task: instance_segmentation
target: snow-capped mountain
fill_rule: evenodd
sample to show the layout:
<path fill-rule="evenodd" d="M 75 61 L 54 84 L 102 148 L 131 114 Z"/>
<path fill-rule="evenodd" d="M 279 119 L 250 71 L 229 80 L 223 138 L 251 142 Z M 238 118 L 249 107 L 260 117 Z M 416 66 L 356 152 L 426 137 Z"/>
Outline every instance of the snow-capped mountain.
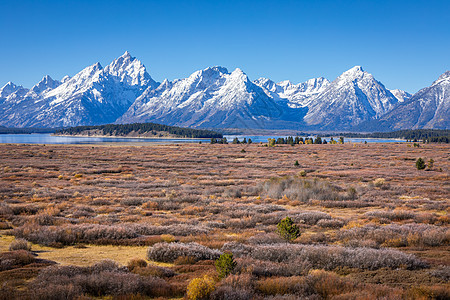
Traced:
<path fill-rule="evenodd" d="M 402 90 L 389 90 L 369 73 L 357 66 L 345 72 L 332 82 L 322 77 L 295 84 L 287 80 L 277 83 L 267 78 L 261 78 L 252 82 L 242 70 L 237 69 L 230 73 L 225 67 L 212 67 L 197 71 L 188 77 L 160 83 L 155 82 L 147 72 L 145 66 L 137 59 L 126 52 L 104 68 L 98 62 L 87 67 L 72 77 L 66 75 L 59 81 L 47 76 L 29 90 L 10 81 L 0 89 L 0 126 L 15 127 L 61 127 L 115 123 L 152 122 L 189 127 L 330 130 L 364 130 L 369 131 L 414 128 L 450 128 L 450 72 L 443 73 L 430 87 L 421 90 L 413 96 Z"/>
<path fill-rule="evenodd" d="M 0 106 L 0 125 L 19 127 L 61 127 L 112 123 L 125 113 L 138 96 L 147 88 L 153 88 L 158 85 L 150 76 L 142 63 L 127 52 L 122 55 L 104 68 L 98 63 L 89 66 L 71 78 L 67 76 L 63 78 L 62 83 L 53 80 L 48 76 L 24 94 L 19 94 L 21 88 L 11 93 L 9 92 L 15 89 L 11 86 L 5 86 L 5 94 L 10 93 Z"/>
<path fill-rule="evenodd" d="M 356 66 L 345 72 L 332 82 L 326 86 L 325 90 L 312 100 L 308 106 L 308 112 L 304 119 L 308 125 L 319 129 L 336 130 L 344 130 L 355 126 L 367 120 L 378 119 L 395 107 L 399 100 L 369 73 L 365 72 L 360 66 Z"/>
<path fill-rule="evenodd" d="M 302 83 L 294 84 L 287 80 L 277 83 L 276 83 L 269 79 L 265 78 L 261 78 L 254 81 L 255 84 L 261 87 L 265 90 L 266 94 L 273 98 L 277 100 L 283 99 L 288 101 L 291 108 L 305 107 L 319 94 L 325 89 L 330 82 L 325 78 L 321 77 L 319 78 L 314 78 Z"/>
<path fill-rule="evenodd" d="M 289 108 L 283 104 L 277 103 L 265 93 L 263 89 L 250 81 L 246 74 L 239 69 L 229 73 L 227 69 L 222 67 L 213 67 L 195 72 L 187 78 L 170 82 L 166 80 L 156 89 L 148 88 L 118 121 L 122 123 L 143 122 L 158 122 L 170 125 L 197 127 L 215 127 L 222 128 L 226 127 L 243 128 L 264 128 L 277 121 L 288 118 Z"/>
<path fill-rule="evenodd" d="M 394 109 L 381 118 L 377 123 L 371 123 L 367 125 L 367 130 L 383 130 L 420 129 L 450 129 L 450 71 L 446 71 L 430 86 L 422 89 L 415 94 L 408 100 L 400 104 Z"/>

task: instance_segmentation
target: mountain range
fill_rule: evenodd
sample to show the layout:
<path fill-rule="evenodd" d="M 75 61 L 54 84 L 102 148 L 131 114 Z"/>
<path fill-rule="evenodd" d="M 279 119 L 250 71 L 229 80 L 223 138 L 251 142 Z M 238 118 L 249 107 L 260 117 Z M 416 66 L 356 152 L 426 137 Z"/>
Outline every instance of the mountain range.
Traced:
<path fill-rule="evenodd" d="M 450 129 L 450 71 L 445 72 L 430 86 L 422 89 L 413 95 L 401 90 L 389 90 L 361 67 L 356 65 L 331 82 L 321 76 L 296 85 L 288 80 L 277 83 L 265 77 L 252 81 L 240 68 L 230 72 L 225 68 L 217 66 L 197 71 L 188 77 L 171 81 L 165 80 L 161 83 L 154 81 L 140 61 L 126 52 L 104 68 L 98 63 L 85 68 L 73 77 L 66 76 L 59 81 L 46 76 L 30 90 L 10 82 L 0 89 L 0 126 L 15 127 L 61 127 L 115 123 L 153 122 L 170 125 L 205 128 L 244 128 L 342 131 L 387 131 L 403 129 L 419 129 L 423 128 Z"/>

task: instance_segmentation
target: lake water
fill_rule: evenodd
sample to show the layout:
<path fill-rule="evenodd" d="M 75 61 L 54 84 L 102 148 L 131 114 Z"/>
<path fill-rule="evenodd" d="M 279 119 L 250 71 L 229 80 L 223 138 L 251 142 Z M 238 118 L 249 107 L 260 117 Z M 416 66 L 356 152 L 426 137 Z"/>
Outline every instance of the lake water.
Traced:
<path fill-rule="evenodd" d="M 57 136 L 53 136 L 50 134 L 0 134 L 0 143 L 36 144 L 91 144 L 114 143 L 138 143 L 143 142 L 150 143 L 169 144 L 192 143 L 199 143 L 200 141 L 204 143 L 209 143 L 209 139 L 167 139 L 133 138 L 119 138 L 97 137 L 79 137 Z M 245 136 L 247 139 L 251 138 L 254 143 L 267 142 L 268 138 L 273 138 L 284 137 L 286 136 L 247 136 L 225 135 L 229 143 L 237 136 L 241 141 Z M 404 142 L 406 140 L 396 139 L 367 139 L 345 138 L 345 142 L 360 143 L 366 141 L 369 143 Z M 339 138 L 336 137 L 333 139 L 337 140 Z M 329 138 L 324 138 L 328 141 L 329 141 Z"/>

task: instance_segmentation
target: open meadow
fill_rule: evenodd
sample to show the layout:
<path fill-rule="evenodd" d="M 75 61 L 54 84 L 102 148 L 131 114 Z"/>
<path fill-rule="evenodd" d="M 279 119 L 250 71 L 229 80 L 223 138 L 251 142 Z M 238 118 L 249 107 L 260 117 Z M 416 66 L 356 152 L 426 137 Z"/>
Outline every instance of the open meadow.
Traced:
<path fill-rule="evenodd" d="M 278 145 L 270 148 L 262 144 L 205 144 L 159 145 L 141 143 L 137 145 L 26 145 L 0 144 L 0 299 L 85 299 L 108 296 L 121 299 L 173 298 L 218 299 L 450 299 L 450 196 L 450 144 L 436 144 L 385 143 L 330 145 Z M 276 225 L 288 216 L 299 230 L 294 236 L 282 238 Z M 232 253 L 234 262 L 223 275 L 215 263 L 223 253 Z M 416 161 L 421 156 L 427 166 L 422 170 L 416 169 Z"/>

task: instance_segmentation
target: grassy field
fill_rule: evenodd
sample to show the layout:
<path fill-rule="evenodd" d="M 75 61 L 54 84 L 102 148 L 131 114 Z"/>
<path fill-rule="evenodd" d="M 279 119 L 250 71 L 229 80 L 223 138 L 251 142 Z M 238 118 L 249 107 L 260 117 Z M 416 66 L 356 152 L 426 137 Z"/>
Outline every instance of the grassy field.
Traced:
<path fill-rule="evenodd" d="M 123 298 L 185 298 L 187 289 L 189 298 L 234 299 L 444 299 L 450 297 L 450 232 L 449 228 L 450 146 L 442 144 L 421 144 L 417 147 L 407 143 L 370 144 L 267 146 L 261 144 L 241 145 L 196 144 L 168 145 L 141 144 L 137 145 L 0 145 L 0 270 L 1 298 L 41 299 L 114 296 Z M 286 217 L 291 217 L 301 234 L 290 242 L 277 235 L 277 224 Z M 233 254 L 236 265 L 227 277 L 219 278 L 214 262 L 224 252 Z M 416 169 L 416 159 L 422 157 L 428 166 L 423 170 Z M 205 295 L 191 293 L 201 285 Z M 28 241 L 32 252 L 22 250 Z M 9 251 L 10 245 L 16 243 L 15 250 Z M 25 245 L 14 239 L 26 239 Z"/>

